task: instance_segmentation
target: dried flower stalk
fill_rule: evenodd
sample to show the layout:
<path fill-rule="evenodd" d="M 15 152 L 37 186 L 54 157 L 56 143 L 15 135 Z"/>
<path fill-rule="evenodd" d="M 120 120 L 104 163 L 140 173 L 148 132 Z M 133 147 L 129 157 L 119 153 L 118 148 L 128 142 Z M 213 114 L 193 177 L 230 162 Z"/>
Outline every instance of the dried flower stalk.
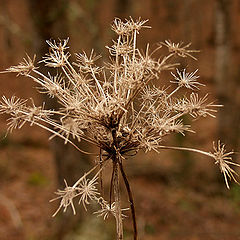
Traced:
<path fill-rule="evenodd" d="M 137 239 L 137 228 L 135 210 L 132 192 L 123 165 L 128 158 L 137 154 L 139 150 L 149 151 L 153 150 L 157 152 L 162 149 L 184 150 L 203 154 L 213 159 L 223 174 L 227 188 L 229 188 L 228 178 L 237 182 L 235 177 L 236 173 L 229 165 L 240 166 L 240 165 L 232 162 L 230 156 L 233 152 L 225 152 L 225 147 L 219 141 L 213 152 L 207 152 L 200 150 L 189 148 L 162 145 L 165 136 L 174 133 L 179 133 L 183 135 L 188 131 L 193 132 L 190 125 L 186 125 L 183 121 L 183 117 L 188 115 L 195 119 L 202 117 L 215 117 L 216 109 L 221 106 L 207 101 L 207 96 L 201 97 L 196 93 L 203 84 L 198 81 L 197 70 L 190 73 L 185 70 L 176 69 L 176 73 L 172 73 L 171 85 L 167 88 L 161 88 L 153 85 L 153 80 L 158 81 L 162 71 L 173 71 L 178 64 L 173 57 L 189 57 L 196 60 L 193 54 L 199 51 L 189 49 L 190 44 L 174 43 L 168 40 L 159 44 L 157 48 L 151 52 L 148 44 L 143 54 L 137 47 L 137 37 L 142 28 L 150 28 L 145 25 L 147 21 L 130 19 L 125 22 L 117 18 L 113 22 L 112 29 L 117 35 L 117 39 L 113 41 L 113 45 L 107 47 L 110 55 L 110 61 L 99 66 L 95 63 L 101 58 L 92 50 L 89 55 L 85 52 L 76 54 L 76 62 L 71 63 L 67 45 L 68 39 L 61 41 L 47 41 L 50 51 L 41 61 L 46 67 L 58 69 L 59 75 L 45 75 L 39 71 L 34 62 L 29 56 L 19 65 L 8 68 L 5 72 L 13 72 L 30 78 L 38 84 L 39 92 L 47 94 L 51 98 L 56 98 L 61 106 L 59 109 L 47 110 L 44 105 L 37 107 L 31 99 L 32 104 L 28 105 L 26 101 L 13 96 L 8 100 L 4 95 L 0 104 L 0 112 L 10 115 L 8 122 L 8 131 L 21 128 L 27 121 L 31 125 L 36 125 L 52 133 L 51 138 L 57 136 L 62 138 L 65 143 L 71 144 L 80 151 L 87 154 L 91 154 L 78 147 L 71 139 L 75 139 L 79 142 L 85 141 L 96 146 L 100 149 L 95 166 L 72 186 L 68 186 L 67 182 L 64 190 L 58 190 L 56 199 L 60 199 L 60 205 L 53 217 L 63 208 L 64 212 L 70 205 L 74 214 L 76 214 L 73 199 L 79 197 L 79 203 L 87 210 L 87 205 L 94 201 L 99 204 L 101 209 L 95 213 L 105 219 L 111 214 L 116 218 L 116 224 L 117 240 L 123 239 L 123 220 L 124 216 L 121 201 L 119 180 L 122 176 L 128 195 L 135 239 Z M 101 176 L 107 162 L 112 163 L 112 177 L 108 203 L 97 188 L 97 179 L 102 183 Z M 168 51 L 167 55 L 160 57 L 153 57 L 166 46 Z M 179 88 L 184 88 L 190 93 L 182 96 L 179 92 Z M 100 168 L 91 180 L 86 177 Z"/>

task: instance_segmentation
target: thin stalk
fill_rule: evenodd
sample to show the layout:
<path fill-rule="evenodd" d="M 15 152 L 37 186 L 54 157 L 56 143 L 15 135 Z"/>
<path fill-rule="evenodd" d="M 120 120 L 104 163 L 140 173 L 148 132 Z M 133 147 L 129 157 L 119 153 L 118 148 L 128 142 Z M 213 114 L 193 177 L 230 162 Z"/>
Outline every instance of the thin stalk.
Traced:
<path fill-rule="evenodd" d="M 122 218 L 121 201 L 120 192 L 119 173 L 119 160 L 115 152 L 112 157 L 113 165 L 113 173 L 112 178 L 111 189 L 113 186 L 113 190 L 115 205 L 114 211 L 116 224 L 117 240 L 123 240 L 123 223 Z M 117 151 L 119 147 L 118 144 L 116 132 L 116 129 L 112 129 L 112 134 L 113 142 L 114 146 Z"/>
<path fill-rule="evenodd" d="M 57 132 L 56 132 L 53 130 L 37 122 L 34 122 L 34 124 L 52 133 L 65 140 L 66 140 L 66 138 Z M 98 155 L 94 153 L 87 152 L 81 149 L 71 141 L 68 139 L 67 138 L 68 143 L 69 143 L 80 152 L 88 155 Z"/>
<path fill-rule="evenodd" d="M 178 86 L 175 90 L 170 93 L 166 99 L 168 99 L 182 87 Z"/>
<path fill-rule="evenodd" d="M 121 162 L 119 162 L 120 169 L 127 191 L 130 204 L 131 213 L 132 217 L 134 233 L 134 240 L 137 240 L 137 227 L 135 211 L 134 201 L 133 198 L 132 193 L 129 182 L 126 175 Z"/>
<path fill-rule="evenodd" d="M 116 164 L 113 160 L 113 167 L 111 179 L 110 185 L 109 200 L 109 204 L 111 208 L 112 205 L 112 195 L 113 189 L 114 179 L 116 168 Z"/>
<path fill-rule="evenodd" d="M 123 240 L 123 223 L 122 218 L 121 203 L 120 192 L 119 175 L 119 167 L 118 162 L 116 165 L 113 182 L 114 197 L 115 203 L 115 214 L 116 226 L 117 236 L 117 240 Z"/>
<path fill-rule="evenodd" d="M 103 175 L 101 170 L 99 177 L 100 187 L 102 196 L 104 196 L 103 181 Z M 100 160 L 99 159 L 100 170 L 102 168 L 103 164 L 102 152 L 102 148 L 100 148 L 99 158 Z"/>
<path fill-rule="evenodd" d="M 68 79 L 73 85 L 76 89 L 77 87 L 77 86 L 75 82 L 73 80 L 69 75 L 65 69 L 66 68 L 62 67 L 62 71 L 63 71 L 65 75 Z"/>
<path fill-rule="evenodd" d="M 158 148 L 165 149 L 177 150 L 186 151 L 199 153 L 205 155 L 209 157 L 214 158 L 213 156 L 215 156 L 212 153 L 203 151 L 198 149 L 195 149 L 184 147 L 168 146 L 158 146 Z"/>
<path fill-rule="evenodd" d="M 102 95 L 106 100 L 106 97 L 103 89 L 101 85 L 96 77 L 96 76 L 92 68 L 90 68 L 91 70 L 92 76 L 96 83 L 99 90 L 99 93 L 102 93 Z"/>
<path fill-rule="evenodd" d="M 119 65 L 119 59 L 118 52 L 116 52 L 116 66 L 117 66 L 114 73 L 114 90 L 117 95 L 117 69 Z M 118 37 L 117 48 L 119 48 L 121 37 L 121 36 Z"/>
<path fill-rule="evenodd" d="M 133 55 L 132 60 L 134 64 L 135 59 L 136 49 L 136 42 L 137 36 L 137 32 L 135 29 L 133 39 Z"/>

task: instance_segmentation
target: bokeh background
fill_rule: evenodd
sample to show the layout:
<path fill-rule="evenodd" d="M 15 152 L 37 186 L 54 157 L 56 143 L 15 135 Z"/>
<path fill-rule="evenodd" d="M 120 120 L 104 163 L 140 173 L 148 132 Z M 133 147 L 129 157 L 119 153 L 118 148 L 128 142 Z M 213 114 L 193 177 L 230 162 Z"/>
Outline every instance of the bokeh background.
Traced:
<path fill-rule="evenodd" d="M 222 139 L 229 150 L 236 149 L 234 160 L 239 162 L 240 126 L 240 0 L 84 0 L 0 0 L 0 69 L 3 70 L 12 65 L 18 64 L 27 52 L 31 57 L 36 52 L 38 61 L 48 50 L 45 40 L 70 37 L 71 53 L 83 51 L 89 52 L 93 48 L 107 60 L 106 45 L 110 45 L 114 35 L 110 29 L 110 25 L 115 17 L 125 18 L 131 16 L 135 18 L 149 19 L 148 25 L 153 27 L 149 30 L 143 30 L 139 38 L 139 48 L 144 48 L 148 42 L 153 45 L 168 38 L 175 42 L 192 42 L 193 49 L 201 49 L 197 61 L 180 60 L 181 67 L 192 71 L 199 68 L 200 81 L 207 85 L 201 89 L 201 96 L 210 93 L 209 97 L 224 105 L 219 111 L 216 119 L 202 119 L 192 123 L 196 134 L 189 134 L 184 137 L 176 135 L 168 139 L 168 144 L 193 147 L 211 151 L 213 140 Z M 58 203 L 48 203 L 54 196 L 54 191 L 63 186 L 63 178 L 71 184 L 86 171 L 94 160 L 80 154 L 69 146 L 63 146 L 63 142 L 59 140 L 48 141 L 49 134 L 38 128 L 26 126 L 22 129 L 6 136 L 6 116 L 0 116 L 0 240 L 107 240 L 114 239 L 114 221 L 110 218 L 105 221 L 91 214 L 96 210 L 93 206 L 87 213 L 83 208 L 78 209 L 77 215 L 73 216 L 70 209 L 64 214 L 60 214 L 55 218 L 51 217 Z M 196 154 L 163 151 L 159 154 L 140 154 L 125 163 L 134 194 L 140 239 L 149 240 L 201 240 L 240 240 L 240 187 L 233 183 L 230 190 L 226 189 L 222 176 L 212 161 Z M 0 74 L 0 94 L 9 97 L 13 95 L 24 98 L 32 98 L 39 104 L 45 100 L 50 107 L 55 104 L 36 92 L 35 85 L 31 80 L 11 74 Z M 126 239 L 132 239 L 130 218 L 126 218 Z M 172 79 L 170 74 L 162 77 L 156 85 L 165 85 Z"/>

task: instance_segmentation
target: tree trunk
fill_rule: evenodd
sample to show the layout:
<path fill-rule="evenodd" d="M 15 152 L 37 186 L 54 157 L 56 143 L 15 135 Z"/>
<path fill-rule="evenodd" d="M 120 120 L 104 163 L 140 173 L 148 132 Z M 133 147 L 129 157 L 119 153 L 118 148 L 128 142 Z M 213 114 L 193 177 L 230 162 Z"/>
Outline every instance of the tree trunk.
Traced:
<path fill-rule="evenodd" d="M 123 18 L 127 18 L 129 17 L 128 13 L 131 12 L 132 8 L 132 5 L 131 0 L 116 0 L 115 8 L 116 14 L 116 16 L 125 19 Z"/>
<path fill-rule="evenodd" d="M 35 45 L 37 56 L 44 56 L 48 51 L 48 47 L 45 41 L 51 39 L 65 39 L 69 36 L 67 14 L 68 4 L 68 0 L 40 0 L 42 1 L 34 0 L 29 0 L 29 9 L 32 14 L 33 22 L 35 26 L 36 33 L 35 40 Z M 77 181 L 90 167 L 90 161 L 88 157 L 79 152 L 69 145 L 64 145 L 64 142 L 56 137 L 51 142 L 51 149 L 54 154 L 57 172 L 57 181 L 60 189 L 61 188 L 65 187 L 64 183 L 65 178 L 70 185 Z M 56 224 L 56 229 L 53 238 L 58 239 L 63 239 L 66 234 L 72 231 L 75 227 L 79 225 L 82 219 L 81 214 L 73 217 L 71 212 L 63 213 L 59 219 L 59 217 L 53 220 Z M 57 102 L 46 97 L 44 99 L 48 108 L 57 108 L 59 107 Z M 40 70 L 47 74 L 47 70 L 44 68 Z"/>
<path fill-rule="evenodd" d="M 237 99 L 238 82 L 237 79 L 234 79 L 233 70 L 232 52 L 231 51 L 232 47 L 231 36 L 231 16 L 230 12 L 231 6 L 231 0 L 217 0 L 216 3 L 215 25 L 216 37 L 216 68 L 215 79 L 217 87 L 217 92 L 218 98 L 220 103 L 224 105 L 224 108 L 220 109 L 219 111 L 218 134 L 220 139 L 224 142 L 231 148 L 237 150 L 239 142 L 239 122 L 240 118 L 239 107 L 239 99 Z"/>

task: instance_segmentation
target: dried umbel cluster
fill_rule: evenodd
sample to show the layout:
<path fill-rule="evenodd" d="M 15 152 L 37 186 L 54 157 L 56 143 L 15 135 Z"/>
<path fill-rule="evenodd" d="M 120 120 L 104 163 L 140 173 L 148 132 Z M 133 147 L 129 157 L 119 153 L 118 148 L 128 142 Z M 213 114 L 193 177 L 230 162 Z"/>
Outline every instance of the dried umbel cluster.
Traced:
<path fill-rule="evenodd" d="M 26 101 L 13 96 L 10 100 L 3 96 L 0 105 L 0 113 L 9 114 L 8 129 L 11 133 L 12 129 L 20 128 L 27 122 L 41 127 L 52 133 L 52 137 L 57 136 L 62 138 L 67 143 L 71 144 L 80 151 L 89 154 L 79 147 L 76 142 L 85 141 L 98 147 L 100 151 L 96 159 L 95 166 L 72 186 L 66 185 L 65 190 L 58 190 L 56 193 L 61 201 L 60 206 L 55 214 L 62 208 L 66 210 L 70 205 L 75 215 L 75 210 L 73 201 L 76 197 L 84 207 L 92 202 L 98 202 L 100 209 L 97 214 L 106 218 L 111 213 L 116 219 L 117 239 L 123 239 L 123 212 L 120 193 L 119 178 L 123 178 L 129 198 L 131 215 L 133 220 L 134 239 L 137 239 L 137 228 L 133 197 L 123 165 L 127 158 L 136 155 L 139 150 L 149 151 L 154 150 L 170 149 L 190 151 L 200 153 L 212 158 L 219 167 L 224 176 L 225 183 L 229 189 L 228 178 L 237 181 L 234 176 L 235 172 L 229 165 L 239 165 L 232 162 L 230 156 L 233 152 L 226 153 L 224 145 L 219 142 L 214 147 L 213 152 L 206 152 L 196 149 L 163 145 L 163 141 L 166 136 L 173 133 L 179 133 L 184 135 L 187 131 L 192 131 L 190 125 L 185 125 L 182 118 L 187 115 L 195 119 L 202 117 L 214 117 L 216 108 L 220 106 L 208 101 L 206 96 L 200 97 L 197 92 L 203 84 L 198 82 L 197 70 L 188 73 L 186 69 L 176 69 L 176 57 L 196 59 L 193 55 L 197 51 L 189 49 L 190 44 L 174 43 L 167 41 L 158 44 L 157 48 L 151 51 L 148 44 L 144 53 L 137 48 L 137 36 L 142 28 L 150 28 L 145 25 L 147 21 L 129 19 L 125 21 L 115 18 L 111 29 L 118 35 L 112 46 L 107 47 L 110 55 L 110 61 L 100 65 L 96 64 L 100 57 L 92 50 L 89 55 L 84 52 L 76 54 L 76 61 L 71 63 L 67 44 L 69 40 L 57 41 L 47 41 L 50 50 L 40 63 L 44 63 L 46 67 L 57 69 L 58 74 L 53 76 L 50 72 L 46 75 L 40 72 L 34 62 L 35 56 L 32 61 L 28 56 L 24 61 L 17 66 L 10 67 L 4 72 L 12 72 L 29 77 L 38 84 L 39 91 L 57 99 L 60 106 L 59 109 L 47 110 L 44 105 L 37 106 L 32 102 L 29 106 Z M 102 196 L 100 189 L 102 185 L 101 177 L 107 163 L 112 164 L 112 172 L 110 192 L 108 197 Z M 154 82 L 159 85 L 161 71 L 171 71 L 169 87 L 155 87 Z M 164 56 L 154 57 L 162 50 L 168 53 Z M 178 89 L 186 89 L 186 95 L 179 94 Z M 86 178 L 95 171 L 95 175 L 91 180 Z M 101 184 L 98 190 L 98 180 Z"/>

